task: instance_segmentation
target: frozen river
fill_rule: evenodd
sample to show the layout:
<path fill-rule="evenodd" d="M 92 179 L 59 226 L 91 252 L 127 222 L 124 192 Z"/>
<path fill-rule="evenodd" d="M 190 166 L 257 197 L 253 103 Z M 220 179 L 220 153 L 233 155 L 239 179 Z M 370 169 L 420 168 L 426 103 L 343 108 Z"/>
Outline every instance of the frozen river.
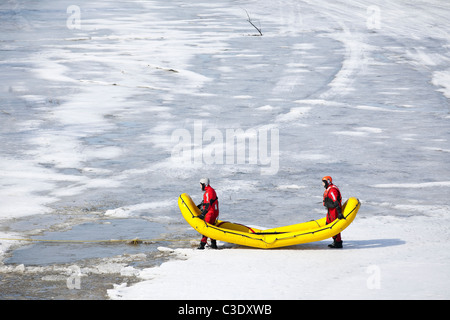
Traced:
<path fill-rule="evenodd" d="M 0 282 L 9 288 L 1 291 L 0 298 L 106 298 L 106 289 L 123 282 L 137 282 L 138 270 L 155 266 L 170 258 L 170 251 L 158 250 L 160 246 L 191 248 L 190 239 L 201 239 L 180 216 L 176 198 L 185 191 L 200 201 L 199 179 L 207 175 L 219 195 L 221 219 L 267 227 L 281 226 L 315 219 L 323 215 L 321 176 L 331 175 L 345 197 L 356 196 L 362 201 L 361 218 L 390 217 L 407 220 L 410 216 L 424 216 L 437 225 L 442 217 L 449 218 L 448 194 L 450 186 L 450 45 L 449 4 L 445 1 L 412 2 L 406 1 L 305 1 L 91 1 L 76 5 L 71 1 L 10 1 L 0 3 L 0 239 Z M 163 240 L 138 246 L 7 241 L 14 238 L 89 240 L 138 238 Z M 83 288 L 74 291 L 65 287 L 74 265 L 81 267 L 82 282 L 98 277 L 93 286 L 101 289 L 93 296 L 83 296 Z M 26 292 L 27 283 L 43 289 Z M 248 17 L 262 31 L 262 35 L 247 21 Z M 100 286 L 102 276 L 112 278 Z M 448 240 L 448 231 L 438 235 Z"/>

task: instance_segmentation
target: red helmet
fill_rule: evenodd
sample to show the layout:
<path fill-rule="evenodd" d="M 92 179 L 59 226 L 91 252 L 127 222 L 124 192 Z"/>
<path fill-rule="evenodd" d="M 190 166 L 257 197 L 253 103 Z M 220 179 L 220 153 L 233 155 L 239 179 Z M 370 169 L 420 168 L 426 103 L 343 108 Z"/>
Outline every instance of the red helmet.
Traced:
<path fill-rule="evenodd" d="M 322 182 L 324 183 L 325 190 L 326 189 L 332 184 L 332 180 L 331 176 L 325 176 L 322 178 Z"/>
<path fill-rule="evenodd" d="M 330 176 L 324 176 L 322 179 L 322 181 L 325 181 L 329 183 L 330 185 L 332 182 L 332 177 Z"/>

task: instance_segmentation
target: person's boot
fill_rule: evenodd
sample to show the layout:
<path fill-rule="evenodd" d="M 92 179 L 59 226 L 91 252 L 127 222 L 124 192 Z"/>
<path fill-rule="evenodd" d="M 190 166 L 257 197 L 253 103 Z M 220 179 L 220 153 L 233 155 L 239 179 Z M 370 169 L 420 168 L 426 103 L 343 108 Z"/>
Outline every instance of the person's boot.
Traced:
<path fill-rule="evenodd" d="M 205 248 L 206 243 L 202 242 L 200 242 L 200 244 L 197 249 L 202 250 Z"/>
<path fill-rule="evenodd" d="M 217 245 L 216 240 L 211 240 L 211 248 L 214 249 L 218 249 Z"/>
<path fill-rule="evenodd" d="M 327 246 L 330 248 L 343 248 L 343 242 L 341 241 L 335 241 L 331 244 Z"/>

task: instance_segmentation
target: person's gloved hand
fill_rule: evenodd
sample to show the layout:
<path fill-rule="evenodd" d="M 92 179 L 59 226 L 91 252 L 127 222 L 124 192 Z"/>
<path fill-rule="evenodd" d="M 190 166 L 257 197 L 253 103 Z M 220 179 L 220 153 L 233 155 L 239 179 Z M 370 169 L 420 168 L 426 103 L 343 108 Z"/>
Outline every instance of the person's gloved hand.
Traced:
<path fill-rule="evenodd" d="M 340 208 L 338 205 L 337 209 L 338 213 L 338 219 L 344 219 L 345 221 L 345 218 L 342 212 L 341 206 Z"/>

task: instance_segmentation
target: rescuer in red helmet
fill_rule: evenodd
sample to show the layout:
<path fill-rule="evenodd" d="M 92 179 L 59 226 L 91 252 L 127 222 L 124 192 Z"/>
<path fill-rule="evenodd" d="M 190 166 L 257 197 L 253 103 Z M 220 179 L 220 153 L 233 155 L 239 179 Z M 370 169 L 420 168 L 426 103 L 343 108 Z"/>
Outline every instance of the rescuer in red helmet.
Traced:
<path fill-rule="evenodd" d="M 205 191 L 203 196 L 203 200 L 197 207 L 201 210 L 201 214 L 198 217 L 208 223 L 213 225 L 215 224 L 219 214 L 219 209 L 218 198 L 214 189 L 210 186 L 210 182 L 209 178 L 202 178 L 200 181 L 202 191 Z M 203 236 L 199 245 L 198 249 L 204 249 L 207 242 L 207 237 Z M 217 249 L 216 240 L 211 239 L 211 248 Z"/>
<path fill-rule="evenodd" d="M 337 186 L 332 183 L 332 178 L 329 176 L 324 176 L 322 180 L 324 188 L 326 189 L 323 196 L 323 204 L 327 209 L 326 223 L 329 224 L 335 220 L 344 218 L 342 214 L 342 199 L 340 191 Z M 333 248 L 342 248 L 342 242 L 341 235 L 340 233 L 333 237 L 333 243 L 327 246 Z"/>

